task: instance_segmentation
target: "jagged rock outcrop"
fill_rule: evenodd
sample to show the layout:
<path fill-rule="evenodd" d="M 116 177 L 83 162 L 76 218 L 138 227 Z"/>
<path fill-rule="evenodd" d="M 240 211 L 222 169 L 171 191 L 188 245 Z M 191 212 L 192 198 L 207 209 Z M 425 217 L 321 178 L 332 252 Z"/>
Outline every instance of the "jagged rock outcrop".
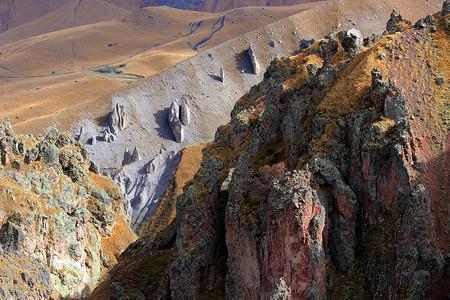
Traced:
<path fill-rule="evenodd" d="M 103 136 L 102 137 L 103 141 L 107 142 L 108 143 L 113 142 L 111 141 L 115 141 L 116 137 L 115 136 L 110 130 L 110 128 L 106 128 L 103 132 Z"/>
<path fill-rule="evenodd" d="M 111 133 L 116 134 L 121 131 L 127 128 L 128 124 L 127 119 L 127 115 L 125 111 L 124 106 L 119 104 L 120 103 L 116 103 L 112 112 L 110 115 L 108 120 Z"/>
<path fill-rule="evenodd" d="M 402 31 L 406 24 L 407 25 L 411 25 L 411 21 L 410 21 L 406 19 L 398 12 L 394 9 L 390 16 L 390 18 L 387 22 L 386 27 L 386 32 L 388 33 L 392 33 L 400 31 Z"/>
<path fill-rule="evenodd" d="M 1 224 L 0 235 L 1 248 L 0 255 L 1 274 L 0 293 L 2 299 L 56 299 L 64 297 L 86 297 L 116 262 L 116 258 L 136 237 L 127 223 L 127 215 L 124 209 L 125 201 L 119 188 L 111 179 L 98 175 L 99 167 L 88 159 L 88 152 L 84 145 L 74 139 L 70 133 L 52 129 L 44 138 L 15 134 L 7 118 L 0 121 L 0 191 L 1 199 L 0 220 Z M 120 237 L 117 232 L 126 233 Z"/>
<path fill-rule="evenodd" d="M 342 40 L 342 45 L 345 51 L 348 52 L 350 57 L 353 57 L 363 49 L 363 38 L 361 34 L 358 30 L 354 29 L 351 29 L 343 33 Z"/>
<path fill-rule="evenodd" d="M 175 138 L 178 143 L 183 143 L 184 139 L 185 126 L 189 125 L 190 121 L 190 110 L 187 98 L 183 97 L 180 104 L 177 99 L 173 101 L 169 110 L 168 119 L 169 125 Z"/>
<path fill-rule="evenodd" d="M 437 31 L 418 29 L 404 23 L 401 31 L 382 37 L 362 52 L 359 42 L 343 45 L 346 32 L 332 33 L 299 55 L 272 62 L 264 75 L 264 80 L 252 88 L 235 105 L 229 123 L 218 128 L 213 142 L 203 150 L 203 162 L 193 180 L 187 183 L 177 201 L 177 215 L 173 222 L 153 239 L 141 239 L 141 244 L 130 247 L 122 258 L 129 259 L 139 254 L 146 257 L 137 265 L 142 266 L 154 262 L 162 267 L 155 273 L 156 283 L 145 289 L 145 297 L 162 299 L 203 298 L 252 299 L 322 299 L 326 298 L 371 299 L 407 299 L 442 298 L 447 296 L 449 260 L 443 256 L 450 251 L 448 231 L 448 190 L 450 186 L 446 169 L 450 168 L 450 150 L 448 90 L 436 83 L 437 76 L 448 77 L 450 70 L 444 68 L 449 40 L 445 27 L 445 17 L 435 13 Z M 385 59 L 379 59 L 380 53 L 386 53 Z"/>
<path fill-rule="evenodd" d="M 250 45 L 248 50 L 248 54 L 251 60 L 252 65 L 254 73 L 254 74 L 258 75 L 260 73 L 261 69 L 261 68 L 256 56 L 256 50 L 254 46 L 252 45 Z"/>
<path fill-rule="evenodd" d="M 137 147 L 135 147 L 132 153 L 130 150 L 129 152 L 128 148 L 125 148 L 122 162 L 122 166 L 124 166 L 137 161 L 140 160 L 141 160 Z"/>

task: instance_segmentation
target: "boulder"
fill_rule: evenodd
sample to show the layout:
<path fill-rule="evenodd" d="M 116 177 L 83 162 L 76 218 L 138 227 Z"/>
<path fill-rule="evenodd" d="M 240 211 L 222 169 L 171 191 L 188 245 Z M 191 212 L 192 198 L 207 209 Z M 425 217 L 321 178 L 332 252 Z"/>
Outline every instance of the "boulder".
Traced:
<path fill-rule="evenodd" d="M 164 143 L 162 142 L 160 146 L 159 154 L 162 154 L 167 151 L 167 150 Z"/>
<path fill-rule="evenodd" d="M 147 172 L 150 174 L 152 174 L 156 172 L 156 171 L 165 161 L 164 155 L 160 154 L 159 154 L 154 157 L 154 158 L 150 163 L 147 168 Z"/>
<path fill-rule="evenodd" d="M 177 100 L 174 100 L 171 105 L 169 109 L 168 120 L 169 124 L 173 123 L 174 121 L 179 119 L 180 108 Z"/>
<path fill-rule="evenodd" d="M 184 97 L 180 105 L 177 99 L 173 101 L 169 109 L 168 119 L 169 125 L 171 129 L 176 141 L 179 143 L 183 142 L 184 138 L 184 125 L 188 125 L 190 121 L 190 112 L 187 101 Z"/>
<path fill-rule="evenodd" d="M 141 160 L 140 154 L 139 154 L 137 146 L 136 146 L 133 151 L 132 155 L 131 156 L 131 162 L 135 162 L 136 161 Z"/>
<path fill-rule="evenodd" d="M 180 120 L 176 120 L 175 122 L 171 124 L 171 129 L 177 143 L 182 143 L 184 140 L 184 127 Z"/>
<path fill-rule="evenodd" d="M 345 51 L 349 53 L 349 57 L 352 57 L 358 53 L 363 49 L 363 38 L 361 34 L 358 30 L 354 29 L 350 29 L 350 30 L 344 32 L 343 35 L 342 45 Z"/>

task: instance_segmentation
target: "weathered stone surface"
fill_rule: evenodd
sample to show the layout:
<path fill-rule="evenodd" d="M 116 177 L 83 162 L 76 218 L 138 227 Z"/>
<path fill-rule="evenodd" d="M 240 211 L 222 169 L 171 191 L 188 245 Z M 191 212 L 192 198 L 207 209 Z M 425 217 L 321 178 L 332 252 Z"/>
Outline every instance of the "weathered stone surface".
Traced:
<path fill-rule="evenodd" d="M 177 100 L 173 101 L 169 110 L 168 119 L 169 125 L 174 136 L 176 141 L 181 144 L 184 140 L 184 126 L 189 124 L 190 120 L 190 110 L 186 99 L 184 98 L 180 105 Z"/>
<path fill-rule="evenodd" d="M 324 39 L 319 42 L 319 47 L 315 50 L 310 50 L 311 52 L 316 54 L 324 60 L 324 62 L 328 62 L 334 55 L 337 51 L 339 44 L 339 43 L 337 39 L 337 33 L 333 31 L 326 35 Z"/>
<path fill-rule="evenodd" d="M 221 82 L 224 83 L 225 83 L 225 73 L 223 68 L 221 65 L 219 72 L 219 77 Z"/>
<path fill-rule="evenodd" d="M 109 117 L 109 127 L 112 133 L 116 134 L 121 131 L 127 128 L 128 124 L 127 119 L 127 115 L 125 111 L 124 106 L 119 104 L 120 103 L 116 103 L 112 112 L 110 116 Z"/>
<path fill-rule="evenodd" d="M 158 277 L 158 290 L 146 293 L 147 298 L 175 299 L 216 298 L 239 299 L 340 299 L 416 299 L 446 296 L 438 286 L 446 286 L 448 266 L 446 235 L 448 217 L 433 210 L 445 200 L 447 185 L 445 170 L 450 163 L 447 153 L 449 134 L 443 123 L 446 113 L 442 87 L 435 84 L 436 64 L 423 64 L 423 71 L 413 73 L 415 61 L 399 64 L 392 58 L 401 49 L 411 57 L 432 57 L 433 53 L 442 53 L 443 35 L 410 29 L 399 15 L 394 13 L 390 22 L 392 34 L 378 42 L 374 39 L 374 48 L 359 53 L 357 59 L 349 59 L 345 51 L 361 47 L 351 36 L 344 48 L 345 32 L 328 34 L 323 41 L 296 57 L 272 62 L 261 83 L 254 87 L 237 102 L 231 114 L 231 121 L 217 130 L 214 141 L 204 149 L 202 166 L 178 198 L 176 218 L 164 233 L 140 246 L 152 252 L 149 259 L 157 259 L 165 255 L 162 251 L 172 252 L 170 258 L 161 263 L 167 271 Z M 414 40 L 423 38 L 438 41 L 425 49 L 417 49 Z M 437 30 L 442 30 L 442 18 L 437 15 Z M 388 55 L 383 60 L 377 59 L 380 49 Z M 385 41 L 392 41 L 392 49 L 386 46 Z M 422 81 L 417 79 L 421 75 L 427 78 Z M 441 57 L 435 56 L 439 66 Z M 419 153 L 428 159 L 425 163 Z"/>
<path fill-rule="evenodd" d="M 0 232 L 0 237 L 4 252 L 10 253 L 19 250 L 23 245 L 24 239 L 25 237 L 23 233 L 19 227 L 15 224 L 9 221 L 8 221 L 2 225 Z"/>
<path fill-rule="evenodd" d="M 137 232 L 145 221 L 151 216 L 158 206 L 161 198 L 166 192 L 173 172 L 180 160 L 180 156 L 177 152 L 171 151 L 167 151 L 150 158 L 136 161 L 126 165 L 121 169 L 111 173 L 114 180 L 120 187 L 127 201 L 126 208 L 131 218 L 131 224 L 133 229 Z"/>
<path fill-rule="evenodd" d="M 110 130 L 109 128 L 108 128 L 104 130 L 102 137 L 103 141 L 107 142 L 108 143 L 115 141 L 116 137 L 115 136 Z"/>
<path fill-rule="evenodd" d="M 190 124 L 191 114 L 188 101 L 187 98 L 183 97 L 181 101 L 180 108 L 180 119 L 181 123 L 185 126 L 187 126 Z"/>
<path fill-rule="evenodd" d="M 253 68 L 254 74 L 258 75 L 260 73 L 261 69 L 261 68 L 256 56 L 256 50 L 254 46 L 252 45 L 250 45 L 248 51 L 248 53 L 250 57 Z"/>
<path fill-rule="evenodd" d="M 125 202 L 118 187 L 111 180 L 90 172 L 99 171 L 97 166 L 89 161 L 86 148 L 72 137 L 68 132 L 60 132 L 54 128 L 45 138 L 34 139 L 31 135 L 18 135 L 13 132 L 7 120 L 0 120 L 0 155 L 7 160 L 11 160 L 11 165 L 2 164 L 0 171 L 0 191 L 2 206 L 0 217 L 4 221 L 0 230 L 0 240 L 2 247 L 0 254 L 0 276 L 5 284 L 1 299 L 38 299 L 85 298 L 91 289 L 102 279 L 101 274 L 114 265 L 116 258 L 135 237 L 126 222 L 127 216 L 124 210 Z M 120 231 L 125 231 L 125 236 L 110 236 L 114 226 Z M 102 243 L 102 237 L 109 236 L 108 244 Z"/>
<path fill-rule="evenodd" d="M 398 31 L 402 31 L 403 27 L 400 23 L 404 23 L 408 25 L 411 25 L 411 21 L 404 19 L 402 15 L 394 9 L 390 16 L 390 18 L 387 22 L 386 27 L 386 31 L 390 33 L 393 33 Z"/>
<path fill-rule="evenodd" d="M 124 166 L 137 161 L 140 160 L 141 160 L 137 147 L 134 148 L 133 152 L 129 151 L 127 147 L 126 147 L 124 151 L 123 159 L 122 162 L 122 166 Z"/>

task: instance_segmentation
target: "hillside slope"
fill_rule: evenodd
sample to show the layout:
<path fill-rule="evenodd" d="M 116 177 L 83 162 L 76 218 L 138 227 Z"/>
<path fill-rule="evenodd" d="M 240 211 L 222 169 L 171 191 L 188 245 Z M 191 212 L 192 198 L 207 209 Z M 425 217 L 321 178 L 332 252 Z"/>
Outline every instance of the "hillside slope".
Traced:
<path fill-rule="evenodd" d="M 2 116 L 8 115 L 12 116 L 11 121 L 18 131 L 37 133 L 42 133 L 49 125 L 68 130 L 72 124 L 81 118 L 86 118 L 86 111 L 93 111 L 93 118 L 98 118 L 108 113 L 109 107 L 105 105 L 109 93 L 141 78 L 152 76 L 186 59 L 243 33 L 309 8 L 310 4 L 296 7 L 272 8 L 265 10 L 259 8 L 240 9 L 220 14 L 181 11 L 166 7 L 150 8 L 136 12 L 123 19 L 66 29 L 8 44 L 0 48 L 0 103 Z M 95 72 L 97 69 L 116 68 L 120 74 Z M 0 34 L 0 41 L 7 33 Z"/>
<path fill-rule="evenodd" d="M 241 7 L 260 6 L 287 6 L 301 4 L 318 1 L 320 0 L 268 0 L 236 0 L 232 1 L 222 0 L 190 0 L 186 1 L 182 0 L 143 0 L 141 6 L 142 7 L 167 5 L 168 6 L 180 9 L 187 10 L 210 12 L 221 12 Z"/>
<path fill-rule="evenodd" d="M 130 14 L 130 11 L 111 4 L 103 0 L 89 0 L 74 4 L 73 1 L 40 17 L 10 29 L 0 34 L 0 46 L 32 37 L 55 31 L 61 30 L 78 26 L 91 24 L 109 20 L 113 20 Z"/>
<path fill-rule="evenodd" d="M 353 299 L 443 299 L 449 294 L 449 188 L 448 171 L 450 164 L 448 53 L 450 38 L 450 1 L 445 1 L 442 12 L 427 16 L 414 26 L 397 13 L 392 13 L 385 35 L 363 39 L 357 30 L 334 31 L 298 55 L 271 62 L 261 83 L 251 88 L 235 105 L 229 123 L 218 128 L 214 142 L 204 149 L 201 167 L 177 201 L 176 220 L 154 239 L 147 237 L 128 247 L 110 276 L 115 278 L 100 285 L 93 293 L 92 299 L 104 299 L 117 294 L 130 295 L 143 294 L 146 298 L 294 299 L 346 298 Z"/>
<path fill-rule="evenodd" d="M 0 33 L 4 32 L 39 18 L 46 16 L 51 19 L 51 13 L 57 11 L 65 6 L 75 8 L 70 14 L 63 14 L 59 17 L 71 18 L 70 17 L 74 18 L 78 7 L 88 7 L 92 2 L 95 5 L 90 8 L 101 8 L 95 4 L 102 2 L 105 8 L 108 7 L 114 7 L 115 10 L 121 9 L 130 12 L 139 9 L 141 4 L 141 0 L 91 0 L 87 1 L 81 0 L 42 0 L 38 1 L 34 0 L 7 0 L 0 2 Z M 103 10 L 91 10 L 90 16 L 94 15 L 100 19 L 110 15 L 108 14 L 108 10 L 104 11 L 105 15 L 101 16 Z M 90 19 L 90 23 L 94 23 L 101 20 Z M 44 26 L 44 28 L 48 28 L 48 26 Z M 60 10 L 61 13 L 65 12 Z M 51 24 L 54 22 L 48 22 Z"/>
<path fill-rule="evenodd" d="M 382 34 L 387 20 L 394 7 L 400 7 L 406 18 L 416 20 L 421 16 L 437 11 L 436 5 L 441 6 L 441 1 L 432 1 L 420 0 L 407 4 L 402 1 L 379 0 L 369 1 L 340 0 L 327 3 L 318 7 L 278 21 L 267 26 L 244 34 L 195 56 L 150 78 L 146 78 L 110 94 L 110 102 L 109 109 L 103 113 L 108 114 L 116 102 L 124 105 L 132 122 L 128 128 L 118 134 L 114 142 L 86 146 L 93 152 L 93 160 L 105 167 L 117 167 L 116 153 L 122 153 L 125 147 L 145 149 L 146 155 L 152 156 L 159 151 L 159 145 L 163 142 L 169 151 L 210 140 L 214 136 L 216 127 L 227 122 L 231 111 L 237 99 L 251 87 L 262 79 L 264 70 L 275 57 L 288 57 L 303 48 L 313 41 L 321 38 L 331 30 L 349 29 L 357 25 L 364 36 L 374 33 Z M 183 97 L 189 98 L 192 121 L 185 129 L 185 137 L 183 143 L 176 143 L 167 122 L 168 109 L 173 101 Z M 259 74 L 253 74 L 248 51 L 250 45 L 254 46 L 255 54 L 261 68 Z M 105 128 L 97 126 L 93 120 L 86 119 L 78 124 L 89 130 L 95 136 Z M 225 83 L 217 80 L 221 66 L 225 73 Z M 27 125 L 26 120 L 20 127 Z M 43 123 L 46 118 L 38 120 Z"/>

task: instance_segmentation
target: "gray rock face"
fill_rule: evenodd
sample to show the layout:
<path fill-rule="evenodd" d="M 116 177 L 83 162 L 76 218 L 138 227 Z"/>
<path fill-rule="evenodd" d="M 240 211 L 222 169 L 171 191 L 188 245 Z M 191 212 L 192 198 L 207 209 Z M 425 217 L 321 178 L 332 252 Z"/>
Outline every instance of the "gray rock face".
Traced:
<path fill-rule="evenodd" d="M 137 147 L 135 147 L 132 153 L 130 150 L 129 152 L 128 148 L 125 148 L 123 160 L 122 162 L 122 166 L 124 166 L 137 161 L 140 160 L 141 160 Z"/>
<path fill-rule="evenodd" d="M 119 104 L 120 103 L 116 103 L 112 112 L 109 118 L 109 127 L 112 133 L 116 133 L 125 129 L 128 125 L 127 119 L 127 115 L 124 109 L 124 106 Z"/>
<path fill-rule="evenodd" d="M 188 103 L 188 101 L 184 96 L 180 105 L 180 120 L 182 123 L 182 124 L 186 126 L 189 125 L 191 116 L 190 115 L 190 109 Z"/>
<path fill-rule="evenodd" d="M 184 126 L 189 125 L 190 121 L 190 111 L 187 99 L 183 97 L 180 104 L 177 100 L 173 101 L 170 107 L 168 117 L 168 122 L 176 141 L 181 144 L 184 140 L 184 130 L 185 132 Z"/>
<path fill-rule="evenodd" d="M 107 128 L 103 133 L 103 139 L 104 141 L 109 143 L 115 140 L 115 135 L 111 132 L 109 128 Z"/>
<path fill-rule="evenodd" d="M 171 124 L 171 129 L 176 141 L 179 143 L 183 142 L 184 140 L 184 127 L 180 120 L 176 120 L 175 122 Z"/>
<path fill-rule="evenodd" d="M 260 65 L 256 57 L 256 53 L 255 48 L 251 45 L 250 45 L 248 50 L 248 54 L 249 54 L 252 64 L 254 72 L 254 74 L 258 75 L 260 72 Z"/>
<path fill-rule="evenodd" d="M 179 114 L 180 108 L 177 100 L 174 100 L 171 105 L 169 110 L 168 121 L 170 125 L 175 122 L 175 121 L 179 119 Z"/>
<path fill-rule="evenodd" d="M 9 221 L 8 221 L 2 225 L 0 232 L 0 239 L 3 246 L 4 251 L 10 253 L 18 250 L 22 247 L 25 237 L 23 233 L 18 226 L 13 223 Z"/>
<path fill-rule="evenodd" d="M 225 81 L 225 75 L 223 67 L 221 65 L 219 73 L 219 75 L 220 80 L 223 84 Z"/>
<path fill-rule="evenodd" d="M 82 144 L 86 144 L 89 138 L 88 134 L 87 134 L 83 128 L 84 127 L 80 127 L 80 131 L 78 137 L 78 141 Z"/>

